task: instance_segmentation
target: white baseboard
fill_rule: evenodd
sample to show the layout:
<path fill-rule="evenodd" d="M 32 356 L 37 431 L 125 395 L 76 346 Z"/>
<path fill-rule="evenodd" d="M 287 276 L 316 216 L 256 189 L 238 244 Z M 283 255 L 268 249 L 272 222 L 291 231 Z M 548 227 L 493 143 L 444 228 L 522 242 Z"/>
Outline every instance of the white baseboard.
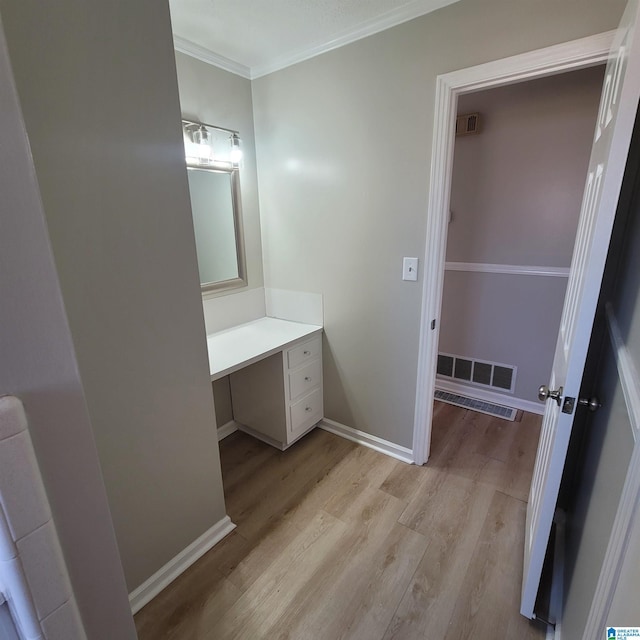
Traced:
<path fill-rule="evenodd" d="M 488 402 L 518 409 L 539 415 L 544 415 L 545 404 L 522 399 L 509 395 L 494 392 L 457 382 L 436 378 L 436 388 L 448 392 L 467 396 Z"/>
<path fill-rule="evenodd" d="M 281 451 L 283 451 L 289 446 L 262 433 L 252 428 L 247 426 L 240 423 L 236 423 L 238 430 L 251 436 L 252 437 Z"/>
<path fill-rule="evenodd" d="M 322 429 L 397 459 L 410 464 L 414 463 L 413 450 L 398 445 L 380 438 L 347 426 L 332 420 L 325 418 L 317 426 Z"/>
<path fill-rule="evenodd" d="M 237 526 L 231 522 L 230 517 L 226 516 L 188 546 L 131 593 L 129 597 L 132 613 L 136 613 L 189 567 L 227 535 Z"/>
<path fill-rule="evenodd" d="M 222 440 L 233 433 L 238 430 L 238 423 L 232 420 L 217 428 L 218 441 Z"/>

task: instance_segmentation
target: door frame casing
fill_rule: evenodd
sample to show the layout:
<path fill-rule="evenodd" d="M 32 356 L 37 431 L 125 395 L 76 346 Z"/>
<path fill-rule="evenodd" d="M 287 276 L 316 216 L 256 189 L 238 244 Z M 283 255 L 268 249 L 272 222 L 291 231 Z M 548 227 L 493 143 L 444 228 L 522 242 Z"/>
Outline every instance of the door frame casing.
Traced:
<path fill-rule="evenodd" d="M 441 311 L 444 279 L 451 185 L 455 139 L 455 123 L 458 95 L 483 90 L 594 66 L 607 62 L 615 31 L 610 31 L 441 75 L 436 78 L 434 121 L 424 262 L 424 272 L 418 359 L 416 397 L 414 417 L 413 454 L 415 464 L 423 465 L 429 458 Z"/>

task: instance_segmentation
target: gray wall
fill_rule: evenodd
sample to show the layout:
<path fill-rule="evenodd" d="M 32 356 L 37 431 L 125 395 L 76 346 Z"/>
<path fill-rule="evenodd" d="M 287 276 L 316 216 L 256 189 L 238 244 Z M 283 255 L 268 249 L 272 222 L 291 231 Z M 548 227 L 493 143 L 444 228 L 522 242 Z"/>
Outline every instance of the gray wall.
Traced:
<path fill-rule="evenodd" d="M 6 53 L 3 28 L 0 22 L 0 189 L 3 198 L 0 225 L 0 395 L 15 394 L 23 400 L 28 417 L 30 431 L 75 595 L 88 637 L 92 640 L 132 639 L 136 636 L 92 430 L 50 245 L 36 178 Z"/>
<path fill-rule="evenodd" d="M 458 114 L 479 112 L 481 116 L 481 133 L 456 138 L 452 183 L 451 204 L 452 218 L 448 231 L 447 261 L 550 267 L 569 267 L 571 259 L 605 68 L 597 67 L 462 96 L 458 104 Z M 536 402 L 538 387 L 547 381 L 551 369 L 567 280 L 563 278 L 448 271 L 445 276 L 439 351 L 518 366 L 514 397 Z"/>
<path fill-rule="evenodd" d="M 439 344 L 439 351 L 518 367 L 514 396 L 522 400 L 536 401 L 538 387 L 548 382 L 551 369 L 567 281 L 563 278 L 550 277 L 516 276 L 509 274 L 452 272 L 446 272 L 443 299 L 442 325 Z M 501 390 L 490 388 L 496 392 Z"/>
<path fill-rule="evenodd" d="M 192 223 L 180 123 L 180 112 L 168 5 L 148 0 L 133 3 L 77 2 L 65 0 L 44 6 L 35 0 L 0 0 L 10 54 L 30 141 L 52 247 L 95 436 L 128 589 L 134 589 L 225 515 Z"/>
<path fill-rule="evenodd" d="M 424 250 L 435 80 L 438 74 L 611 29 L 616 25 L 625 1 L 619 0 L 603 3 L 586 0 L 559 3 L 552 0 L 487 0 L 481 3 L 464 0 L 438 11 L 254 81 L 252 85 L 256 128 L 266 285 L 270 287 L 323 293 L 325 316 L 325 415 L 330 418 L 404 446 L 412 447 L 422 274 L 417 284 L 400 281 L 402 256 L 423 256 Z"/>
<path fill-rule="evenodd" d="M 216 407 L 217 424 L 219 428 L 233 419 L 233 412 L 229 376 L 225 376 L 225 377 L 215 381 L 212 385 L 213 389 L 215 407 Z"/>
<path fill-rule="evenodd" d="M 461 96 L 458 105 L 458 114 L 481 112 L 481 129 L 480 134 L 456 137 L 452 179 L 451 208 L 453 218 L 449 226 L 447 249 L 447 261 L 566 267 L 570 265 L 604 75 L 604 67 L 600 66 Z"/>
<path fill-rule="evenodd" d="M 251 81 L 181 53 L 175 52 L 180 100 L 183 117 L 239 131 L 243 149 L 243 162 L 239 171 L 247 268 L 248 290 L 264 286 L 260 213 L 259 209 L 252 94 Z M 228 377 L 213 383 L 219 427 L 233 419 Z M 226 291 L 221 293 L 208 293 L 207 298 L 222 295 L 233 295 L 233 292 Z"/>

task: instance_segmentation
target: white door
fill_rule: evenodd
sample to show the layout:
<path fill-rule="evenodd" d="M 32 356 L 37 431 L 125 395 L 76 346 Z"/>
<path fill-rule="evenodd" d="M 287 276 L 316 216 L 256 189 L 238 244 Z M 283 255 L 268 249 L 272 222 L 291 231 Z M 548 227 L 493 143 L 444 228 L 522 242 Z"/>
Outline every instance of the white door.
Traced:
<path fill-rule="evenodd" d="M 551 377 L 547 384 L 551 393 L 547 400 L 527 510 L 521 613 L 528 618 L 534 617 L 534 607 L 554 513 L 584 367 L 608 248 L 640 94 L 640 38 L 634 38 L 639 0 L 630 0 L 614 39 L 607 67 L 584 195 Z"/>

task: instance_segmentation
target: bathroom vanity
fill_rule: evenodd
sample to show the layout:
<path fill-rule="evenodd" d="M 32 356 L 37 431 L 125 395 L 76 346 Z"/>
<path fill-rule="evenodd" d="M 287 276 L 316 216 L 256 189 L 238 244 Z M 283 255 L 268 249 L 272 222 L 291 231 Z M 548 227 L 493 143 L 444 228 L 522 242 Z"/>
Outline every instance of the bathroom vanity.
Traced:
<path fill-rule="evenodd" d="M 228 375 L 234 421 L 237 427 L 278 448 L 285 449 L 316 425 L 323 417 L 322 362 L 322 326 L 311 322 L 322 322 L 322 295 L 258 288 L 219 297 L 211 294 L 246 287 L 248 283 L 240 189 L 240 139 L 238 131 L 191 120 L 182 120 L 187 171 L 205 319 L 211 380 L 216 381 Z"/>
<path fill-rule="evenodd" d="M 322 360 L 322 326 L 267 317 L 262 318 L 208 335 L 207 340 L 211 378 L 212 382 L 229 374 L 234 418 L 239 428 L 271 445 L 284 450 L 314 427 L 323 417 Z"/>

